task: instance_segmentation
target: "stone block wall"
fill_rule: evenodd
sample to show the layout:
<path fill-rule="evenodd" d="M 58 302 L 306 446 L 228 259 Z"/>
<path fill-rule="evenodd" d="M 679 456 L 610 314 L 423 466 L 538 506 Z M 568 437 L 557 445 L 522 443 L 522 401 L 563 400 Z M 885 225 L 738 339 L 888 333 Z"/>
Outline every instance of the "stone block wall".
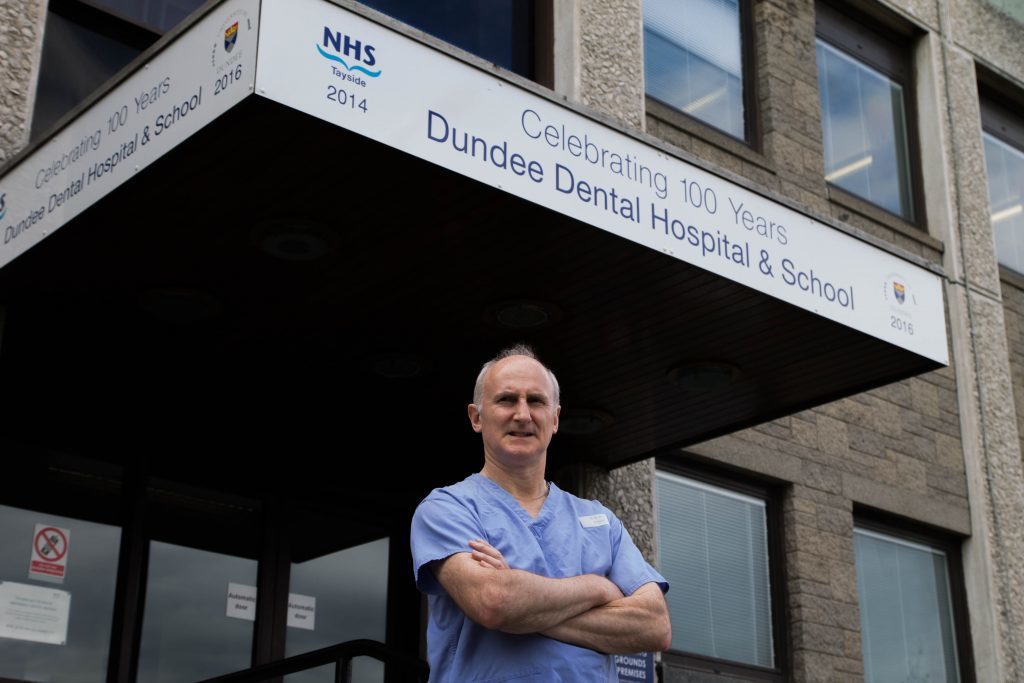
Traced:
<path fill-rule="evenodd" d="M 0 89 L 0 165 L 27 144 L 37 75 L 45 15 L 46 0 L 0 0 L 0 75 L 3 85 Z"/>

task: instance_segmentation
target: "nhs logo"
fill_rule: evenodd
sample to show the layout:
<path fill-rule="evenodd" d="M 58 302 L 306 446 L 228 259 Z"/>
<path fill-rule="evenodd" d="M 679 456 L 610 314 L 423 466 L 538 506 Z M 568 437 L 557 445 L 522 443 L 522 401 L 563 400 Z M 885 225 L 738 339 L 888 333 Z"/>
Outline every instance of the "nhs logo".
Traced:
<path fill-rule="evenodd" d="M 369 69 L 377 63 L 374 46 L 332 29 L 324 25 L 322 42 L 316 46 L 319 53 L 325 58 L 341 65 L 348 72 L 359 72 L 370 78 L 377 78 L 382 71 Z"/>

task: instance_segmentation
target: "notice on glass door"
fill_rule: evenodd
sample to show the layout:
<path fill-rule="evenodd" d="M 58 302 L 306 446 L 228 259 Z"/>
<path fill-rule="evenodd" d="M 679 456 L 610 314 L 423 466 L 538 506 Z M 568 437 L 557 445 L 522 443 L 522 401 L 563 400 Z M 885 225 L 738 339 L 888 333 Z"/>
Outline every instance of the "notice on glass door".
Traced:
<path fill-rule="evenodd" d="M 0 580 L 0 637 L 59 645 L 66 644 L 71 594 L 64 590 Z"/>
<path fill-rule="evenodd" d="M 70 530 L 50 525 L 36 523 L 33 535 L 33 544 L 29 568 L 29 579 L 59 583 L 63 583 L 66 574 L 70 534 Z"/>
<path fill-rule="evenodd" d="M 316 598 L 312 596 L 300 595 L 302 594 L 289 593 L 288 603 L 287 626 L 309 630 L 315 630 L 315 620 Z"/>
<path fill-rule="evenodd" d="M 257 587 L 232 582 L 228 582 L 226 616 L 228 617 L 254 621 L 257 596 Z"/>

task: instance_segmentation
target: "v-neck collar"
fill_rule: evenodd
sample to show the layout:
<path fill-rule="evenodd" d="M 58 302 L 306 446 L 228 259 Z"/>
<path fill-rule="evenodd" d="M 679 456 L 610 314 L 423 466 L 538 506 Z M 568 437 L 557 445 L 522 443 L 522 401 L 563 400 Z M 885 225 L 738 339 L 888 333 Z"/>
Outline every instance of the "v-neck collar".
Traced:
<path fill-rule="evenodd" d="M 527 526 L 543 526 L 547 524 L 555 506 L 553 499 L 561 493 L 555 483 L 551 482 L 549 491 L 536 518 L 532 517 L 518 500 L 498 483 L 477 472 L 470 476 L 480 485 L 490 487 L 517 515 Z"/>

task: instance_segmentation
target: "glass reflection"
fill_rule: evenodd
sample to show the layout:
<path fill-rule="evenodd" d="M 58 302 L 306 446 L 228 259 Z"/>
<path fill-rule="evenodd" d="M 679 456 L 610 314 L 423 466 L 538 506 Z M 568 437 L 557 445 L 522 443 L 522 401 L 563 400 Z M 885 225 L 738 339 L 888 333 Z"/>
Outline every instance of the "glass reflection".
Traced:
<path fill-rule="evenodd" d="M 826 180 L 885 209 L 910 221 L 914 221 L 914 210 L 911 198 L 910 177 L 902 87 L 885 76 L 818 39 L 817 44 L 817 62 L 822 119 Z"/>
<path fill-rule="evenodd" d="M 490 0 L 483 2 L 472 0 L 442 0 L 428 3 L 406 0 L 360 0 L 364 4 L 498 65 L 529 78 L 533 76 L 533 2 L 524 0 Z"/>
<path fill-rule="evenodd" d="M 646 91 L 648 95 L 742 140 L 745 134 L 744 121 L 740 19 L 738 0 L 645 0 L 644 5 L 644 54 Z"/>
<path fill-rule="evenodd" d="M 138 49 L 103 35 L 52 11 L 48 11 L 41 59 L 37 94 L 33 111 L 32 134 L 33 140 L 51 127 L 59 118 L 72 109 L 140 53 Z"/>
<path fill-rule="evenodd" d="M 858 529 L 854 536 L 864 662 L 866 681 L 880 683 L 894 681 L 946 681 L 951 683 L 959 680 L 956 650 L 953 633 L 951 600 L 944 553 L 929 547 Z"/>
<path fill-rule="evenodd" d="M 1020 273 L 1024 273 L 1024 153 L 985 132 L 984 139 L 992 226 L 999 263 Z"/>
<path fill-rule="evenodd" d="M 91 0 L 92 3 L 133 22 L 153 29 L 160 33 L 166 32 L 178 24 L 193 11 L 202 5 L 205 0 Z"/>
<path fill-rule="evenodd" d="M 287 634 L 286 655 L 290 656 L 351 640 L 364 638 L 384 642 L 386 637 L 387 586 L 389 539 L 384 538 L 292 563 L 290 584 L 291 602 L 300 604 L 315 600 L 315 623 L 298 626 L 291 618 Z M 352 679 L 353 683 L 374 683 L 383 681 L 383 664 L 366 656 L 353 660 Z M 328 670 L 321 668 L 286 677 L 287 683 L 325 683 L 333 681 Z"/>
<path fill-rule="evenodd" d="M 251 665 L 251 650 L 254 622 L 234 611 L 228 616 L 228 584 L 239 584 L 255 591 L 257 576 L 257 561 L 249 559 L 152 540 L 150 545 L 149 566 L 137 680 L 141 683 L 178 683 L 199 680 L 247 668 Z"/>
<path fill-rule="evenodd" d="M 67 624 L 67 641 L 62 645 L 0 637 L 0 680 L 27 681 L 60 681 L 64 683 L 103 683 L 106 679 L 121 531 L 118 527 L 0 505 L 0 581 L 60 590 L 70 594 L 70 608 Z M 37 523 L 68 530 L 65 577 L 62 582 L 44 581 L 29 577 L 29 565 Z M 0 613 L 7 611 L 0 604 Z"/>

